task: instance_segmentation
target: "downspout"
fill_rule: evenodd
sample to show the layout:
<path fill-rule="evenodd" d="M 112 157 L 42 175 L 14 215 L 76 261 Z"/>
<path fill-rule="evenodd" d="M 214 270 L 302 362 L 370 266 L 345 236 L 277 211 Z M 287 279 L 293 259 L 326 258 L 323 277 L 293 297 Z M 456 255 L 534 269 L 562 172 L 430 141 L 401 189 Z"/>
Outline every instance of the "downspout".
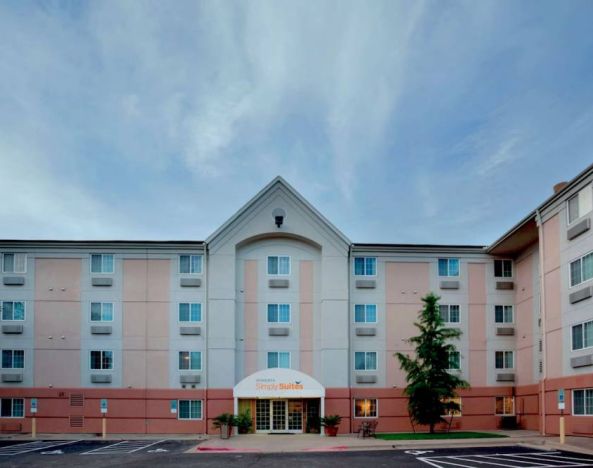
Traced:
<path fill-rule="evenodd" d="M 203 267 L 205 271 L 204 300 L 206 310 L 204 315 L 206 319 L 204 336 L 205 340 L 205 348 L 204 350 L 206 371 L 204 373 L 204 399 L 203 416 L 205 424 L 204 429 L 204 434 L 208 435 L 208 390 L 209 380 L 208 378 L 210 369 L 209 368 L 209 361 L 208 357 L 209 349 L 208 343 L 209 331 L 209 304 L 208 300 L 209 280 L 209 259 L 208 244 L 204 243 L 203 258 Z"/>
<path fill-rule="evenodd" d="M 348 286 L 347 305 L 348 333 L 348 357 L 347 361 L 348 369 L 348 384 L 349 406 L 350 433 L 353 433 L 353 410 L 352 387 L 352 376 L 353 372 L 352 367 L 352 345 L 351 341 L 352 325 L 352 304 L 351 304 L 352 272 L 353 265 L 351 265 L 352 255 L 352 244 L 350 244 L 348 250 L 348 257 L 347 261 L 348 265 L 347 270 L 347 282 Z"/>
<path fill-rule="evenodd" d="M 540 288 L 540 317 L 541 323 L 542 351 L 541 355 L 542 361 L 542 375 L 540 381 L 540 419 L 542 424 L 541 429 L 541 434 L 546 436 L 546 388 L 547 366 L 546 323 L 546 306 L 545 283 L 544 260 L 544 236 L 543 223 L 540 210 L 536 208 L 536 223 L 538 227 L 539 246 L 539 266 Z"/>

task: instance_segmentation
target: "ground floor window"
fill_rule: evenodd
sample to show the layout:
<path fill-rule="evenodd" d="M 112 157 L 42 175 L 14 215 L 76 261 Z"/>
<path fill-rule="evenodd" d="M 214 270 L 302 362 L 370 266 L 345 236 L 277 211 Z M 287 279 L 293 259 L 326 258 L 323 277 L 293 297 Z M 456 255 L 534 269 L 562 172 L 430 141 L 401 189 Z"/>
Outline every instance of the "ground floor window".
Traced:
<path fill-rule="evenodd" d="M 355 417 L 358 418 L 377 418 L 377 399 L 354 399 Z"/>
<path fill-rule="evenodd" d="M 506 416 L 515 414 L 514 403 L 514 397 L 510 396 L 504 396 L 500 397 L 496 397 L 495 406 L 495 415 L 502 415 Z"/>
<path fill-rule="evenodd" d="M 178 418 L 182 420 L 198 420 L 202 419 L 202 400 L 178 400 Z"/>
<path fill-rule="evenodd" d="M 576 390 L 573 390 L 573 415 L 593 415 L 593 389 L 580 389 Z"/>
<path fill-rule="evenodd" d="M 453 398 L 445 398 L 441 401 L 444 403 L 451 403 L 449 402 L 455 403 L 458 405 L 458 409 L 454 410 L 455 409 L 451 409 L 447 410 L 443 416 L 451 417 L 458 417 L 462 416 L 462 402 L 461 397 L 455 397 Z"/>
<path fill-rule="evenodd" d="M 0 401 L 0 417 L 7 418 L 20 418 L 24 417 L 24 399 L 20 398 L 2 398 Z"/>

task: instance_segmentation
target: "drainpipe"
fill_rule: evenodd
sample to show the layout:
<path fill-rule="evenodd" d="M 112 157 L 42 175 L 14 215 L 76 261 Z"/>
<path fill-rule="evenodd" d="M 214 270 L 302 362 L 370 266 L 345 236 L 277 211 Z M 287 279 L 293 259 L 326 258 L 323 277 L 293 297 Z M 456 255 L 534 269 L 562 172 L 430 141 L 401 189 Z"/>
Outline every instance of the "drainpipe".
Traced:
<path fill-rule="evenodd" d="M 543 224 L 540 211 L 536 208 L 536 223 L 538 227 L 539 246 L 539 266 L 540 288 L 540 315 L 541 323 L 542 351 L 541 355 L 542 361 L 542 375 L 540 381 L 540 416 L 542 425 L 541 434 L 546 436 L 546 388 L 547 368 L 546 321 L 546 307 L 545 282 L 544 259 L 544 235 Z"/>
<path fill-rule="evenodd" d="M 204 373 L 204 396 L 203 417 L 205 423 L 204 434 L 208 435 L 208 393 L 209 381 L 208 377 L 210 372 L 208 355 L 209 353 L 208 339 L 209 335 L 209 304 L 208 300 L 209 280 L 209 257 L 208 244 L 204 243 L 203 250 L 203 267 L 205 274 L 204 296 L 205 312 L 203 319 L 205 316 L 204 331 L 204 347 L 205 345 L 204 354 L 206 371 Z"/>
<path fill-rule="evenodd" d="M 348 357 L 347 361 L 348 369 L 348 381 L 349 409 L 350 433 L 353 433 L 353 410 L 352 387 L 352 347 L 351 338 L 352 328 L 351 303 L 352 273 L 353 266 L 351 263 L 352 257 L 352 245 L 349 245 L 347 263 L 348 264 L 347 271 L 347 282 L 348 286 L 347 305 L 348 335 Z"/>

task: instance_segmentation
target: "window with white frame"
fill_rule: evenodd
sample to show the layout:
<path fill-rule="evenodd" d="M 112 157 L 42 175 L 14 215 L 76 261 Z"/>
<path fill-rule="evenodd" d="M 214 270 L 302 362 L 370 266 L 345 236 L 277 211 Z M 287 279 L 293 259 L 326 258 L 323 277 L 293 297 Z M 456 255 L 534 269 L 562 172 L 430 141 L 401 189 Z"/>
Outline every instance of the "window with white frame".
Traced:
<path fill-rule="evenodd" d="M 113 352 L 104 350 L 91 350 L 90 353 L 90 368 L 93 370 L 109 370 L 113 369 Z"/>
<path fill-rule="evenodd" d="M 502 396 L 498 397 L 495 397 L 495 415 L 507 416 L 511 416 L 515 414 L 514 400 L 514 396 Z"/>
<path fill-rule="evenodd" d="M 462 416 L 462 401 L 461 397 L 455 397 L 451 398 L 444 398 L 441 400 L 443 404 L 453 403 L 457 405 L 456 409 L 450 408 L 446 410 L 444 415 L 442 416 L 453 417 L 458 417 Z"/>
<path fill-rule="evenodd" d="M 495 351 L 495 369 L 514 369 L 514 351 Z"/>
<path fill-rule="evenodd" d="M 114 272 L 114 258 L 113 254 L 91 254 L 91 273 L 99 273 L 108 274 Z"/>
<path fill-rule="evenodd" d="M 26 263 L 27 255 L 23 253 L 2 253 L 2 271 L 5 273 L 19 273 L 23 274 L 26 273 Z"/>
<path fill-rule="evenodd" d="M 270 323 L 289 323 L 291 319 L 290 306 L 289 304 L 267 304 L 267 321 Z"/>
<path fill-rule="evenodd" d="M 511 278 L 513 275 L 513 267 L 512 260 L 498 259 L 500 260 L 494 260 L 494 276 L 497 278 Z"/>
<path fill-rule="evenodd" d="M 575 325 L 572 326 L 572 350 L 578 350 L 591 347 L 593 346 L 593 321 L 586 322 Z"/>
<path fill-rule="evenodd" d="M 267 352 L 267 368 L 290 368 L 290 352 Z"/>
<path fill-rule="evenodd" d="M 21 301 L 4 301 L 0 302 L 1 316 L 3 321 L 25 321 L 25 303 Z"/>
<path fill-rule="evenodd" d="M 178 322 L 202 322 L 202 312 L 201 303 L 180 303 L 178 307 Z"/>
<path fill-rule="evenodd" d="M 449 351 L 448 354 L 448 370 L 460 370 L 460 352 L 458 351 Z"/>
<path fill-rule="evenodd" d="M 2 350 L 2 369 L 24 369 L 24 350 L 8 350 L 4 349 L 6 350 Z"/>
<path fill-rule="evenodd" d="M 0 417 L 5 418 L 20 418 L 24 417 L 24 398 L 2 398 L 0 401 Z"/>
<path fill-rule="evenodd" d="M 113 321 L 113 303 L 103 302 L 91 302 L 91 321 L 96 322 L 108 322 Z"/>
<path fill-rule="evenodd" d="M 573 395 L 573 415 L 585 415 L 589 416 L 593 415 L 593 388 L 588 388 L 586 389 L 575 389 L 572 391 Z"/>
<path fill-rule="evenodd" d="M 359 276 L 376 276 L 376 257 L 354 257 L 354 275 Z"/>
<path fill-rule="evenodd" d="M 202 370 L 202 357 L 201 352 L 197 351 L 179 351 L 179 370 Z"/>
<path fill-rule="evenodd" d="M 377 370 L 377 352 L 355 352 L 355 357 L 354 361 L 355 366 L 355 370 Z"/>
<path fill-rule="evenodd" d="M 495 323 L 504 323 L 506 324 L 513 323 L 513 305 L 495 305 Z"/>
<path fill-rule="evenodd" d="M 285 276 L 290 274 L 290 256 L 267 256 L 267 274 L 275 276 Z"/>
<path fill-rule="evenodd" d="M 355 414 L 355 418 L 378 418 L 377 405 L 377 399 L 355 399 L 354 402 Z"/>
<path fill-rule="evenodd" d="M 593 210 L 593 203 L 592 188 L 590 184 L 582 189 L 575 195 L 568 199 L 567 204 L 567 215 L 569 224 Z"/>
<path fill-rule="evenodd" d="M 440 315 L 443 321 L 447 323 L 459 323 L 460 321 L 459 305 L 439 305 L 439 309 Z"/>
<path fill-rule="evenodd" d="M 178 400 L 178 419 L 183 420 L 202 420 L 202 400 Z"/>
<path fill-rule="evenodd" d="M 459 277 L 459 258 L 438 258 L 438 272 L 439 276 L 444 277 Z"/>
<path fill-rule="evenodd" d="M 179 255 L 179 273 L 184 274 L 202 274 L 202 264 L 203 260 L 202 255 Z"/>
<path fill-rule="evenodd" d="M 571 262 L 570 265 L 570 283 L 571 287 L 580 284 L 593 278 L 593 252 L 588 254 Z"/>
<path fill-rule="evenodd" d="M 376 304 L 357 304 L 354 306 L 355 318 L 355 323 L 376 323 L 377 319 Z"/>

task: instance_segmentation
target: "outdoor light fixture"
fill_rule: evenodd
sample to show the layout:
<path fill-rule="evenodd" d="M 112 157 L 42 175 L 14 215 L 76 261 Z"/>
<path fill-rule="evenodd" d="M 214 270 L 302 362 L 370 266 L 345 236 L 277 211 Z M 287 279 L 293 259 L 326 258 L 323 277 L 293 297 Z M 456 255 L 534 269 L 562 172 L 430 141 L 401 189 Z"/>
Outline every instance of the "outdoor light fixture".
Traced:
<path fill-rule="evenodd" d="M 279 229 L 282 225 L 284 220 L 285 215 L 285 211 L 281 208 L 276 208 L 277 209 L 274 209 L 272 214 L 276 225 Z"/>

